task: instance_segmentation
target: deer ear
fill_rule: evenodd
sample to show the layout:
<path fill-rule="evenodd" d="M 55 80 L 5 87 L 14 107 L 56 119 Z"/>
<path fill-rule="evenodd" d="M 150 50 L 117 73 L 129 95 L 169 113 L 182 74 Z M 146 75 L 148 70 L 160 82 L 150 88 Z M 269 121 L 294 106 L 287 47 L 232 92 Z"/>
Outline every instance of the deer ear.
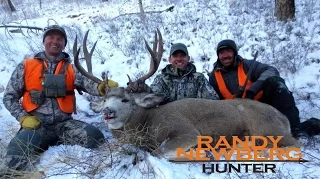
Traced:
<path fill-rule="evenodd" d="M 159 94 L 149 94 L 141 98 L 139 98 L 135 99 L 136 104 L 140 106 L 140 107 L 147 108 L 151 108 L 155 107 L 160 104 L 160 103 L 164 101 L 165 97 L 165 94 L 161 93 L 157 93 Z"/>

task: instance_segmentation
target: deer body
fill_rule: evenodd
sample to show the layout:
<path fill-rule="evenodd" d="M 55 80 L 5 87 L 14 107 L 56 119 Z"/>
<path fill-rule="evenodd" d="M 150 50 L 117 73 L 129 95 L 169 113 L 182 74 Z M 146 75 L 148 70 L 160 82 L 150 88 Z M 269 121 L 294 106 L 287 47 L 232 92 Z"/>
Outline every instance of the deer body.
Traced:
<path fill-rule="evenodd" d="M 139 134 L 146 139 L 145 146 L 156 155 L 168 158 L 176 157 L 176 148 L 182 148 L 185 150 L 197 146 L 197 136 L 211 136 L 215 141 L 221 136 L 225 136 L 231 142 L 232 135 L 241 137 L 248 136 L 284 136 L 280 141 L 279 146 L 297 146 L 296 140 L 291 136 L 289 122 L 287 118 L 277 110 L 271 106 L 260 102 L 246 99 L 222 100 L 212 100 L 196 98 L 188 98 L 175 101 L 164 105 L 156 106 L 162 101 L 163 95 L 159 94 L 132 93 L 126 92 L 121 88 L 109 89 L 108 95 L 105 99 L 98 103 L 91 103 L 91 108 L 98 112 L 103 112 L 107 123 L 113 135 L 120 140 L 123 136 L 132 137 Z"/>

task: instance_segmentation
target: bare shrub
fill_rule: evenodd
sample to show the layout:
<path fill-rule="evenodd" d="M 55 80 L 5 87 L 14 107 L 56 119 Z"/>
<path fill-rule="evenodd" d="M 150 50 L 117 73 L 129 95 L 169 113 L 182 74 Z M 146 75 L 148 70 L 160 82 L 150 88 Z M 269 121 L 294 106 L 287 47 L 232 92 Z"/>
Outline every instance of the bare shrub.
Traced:
<path fill-rule="evenodd" d="M 5 55 L 5 57 L 8 57 L 12 55 L 16 55 L 17 56 L 18 54 L 12 47 L 6 39 L 8 37 L 0 36 L 0 50 L 1 54 Z"/>
<path fill-rule="evenodd" d="M 301 119 L 305 119 L 309 117 L 313 117 L 314 115 L 313 113 L 317 111 L 319 112 L 320 110 L 319 101 L 320 103 L 320 94 L 315 92 L 301 92 L 295 91 L 295 99 L 298 104 L 305 104 L 299 109 L 300 111 L 300 115 Z"/>

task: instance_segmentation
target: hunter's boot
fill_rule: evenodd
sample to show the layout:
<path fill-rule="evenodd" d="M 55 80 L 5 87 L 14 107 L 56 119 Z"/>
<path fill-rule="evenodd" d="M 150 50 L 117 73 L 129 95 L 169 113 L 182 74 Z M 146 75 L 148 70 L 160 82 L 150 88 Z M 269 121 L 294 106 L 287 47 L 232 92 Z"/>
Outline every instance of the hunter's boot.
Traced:
<path fill-rule="evenodd" d="M 301 123 L 301 127 L 300 125 L 302 131 L 306 132 L 309 136 L 320 135 L 320 119 L 318 119 L 313 117 Z"/>
<path fill-rule="evenodd" d="M 33 162 L 37 160 L 37 153 L 35 152 L 41 151 L 40 149 L 41 139 L 40 134 L 33 130 L 21 130 L 23 131 L 19 131 L 17 135 L 12 139 L 7 148 L 7 153 L 4 159 L 5 159 L 6 164 L 9 169 L 20 171 L 28 171 L 33 169 Z"/>

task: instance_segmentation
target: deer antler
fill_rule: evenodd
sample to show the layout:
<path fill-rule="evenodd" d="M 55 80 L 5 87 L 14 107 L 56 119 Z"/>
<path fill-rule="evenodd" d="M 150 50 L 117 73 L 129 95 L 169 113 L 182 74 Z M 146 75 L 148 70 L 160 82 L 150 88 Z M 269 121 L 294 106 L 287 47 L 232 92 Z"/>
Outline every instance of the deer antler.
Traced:
<path fill-rule="evenodd" d="M 128 85 L 129 88 L 134 91 L 138 89 L 139 87 L 138 81 L 143 82 L 147 79 L 151 77 L 157 70 L 161 61 L 161 60 L 163 53 L 163 41 L 161 33 L 158 28 L 156 32 L 155 30 L 155 39 L 153 44 L 153 48 L 152 50 L 145 39 L 144 39 L 146 47 L 151 56 L 149 72 L 141 77 L 137 81 L 133 82 L 132 81 L 129 76 L 130 75 L 127 75 L 129 80 Z M 157 36 L 159 36 L 159 41 L 157 37 Z"/>
<path fill-rule="evenodd" d="M 155 40 L 153 44 L 153 48 L 152 51 L 146 40 L 144 39 L 147 49 L 151 56 L 150 67 L 149 72 L 145 75 L 140 78 L 139 79 L 139 80 L 144 81 L 149 78 L 155 73 L 158 68 L 161 61 L 162 56 L 163 52 L 163 41 L 161 33 L 159 30 L 158 28 L 157 31 L 155 33 Z M 157 32 L 159 36 L 159 43 L 157 37 L 157 36 Z M 158 44 L 159 45 L 158 52 L 157 50 Z"/>
<path fill-rule="evenodd" d="M 83 41 L 83 46 L 84 58 L 86 61 L 86 63 L 88 71 L 85 70 L 80 64 L 79 60 L 80 46 L 78 49 L 77 44 L 77 36 L 74 42 L 73 48 L 74 62 L 75 65 L 79 72 L 88 78 L 98 83 L 100 83 L 103 81 L 96 77 L 92 74 L 92 55 L 97 43 L 97 40 L 94 44 L 89 54 L 89 52 L 86 44 L 89 31 L 90 30 L 88 30 L 85 35 Z M 101 75 L 104 76 L 101 78 L 106 79 L 107 79 L 106 75 Z"/>

